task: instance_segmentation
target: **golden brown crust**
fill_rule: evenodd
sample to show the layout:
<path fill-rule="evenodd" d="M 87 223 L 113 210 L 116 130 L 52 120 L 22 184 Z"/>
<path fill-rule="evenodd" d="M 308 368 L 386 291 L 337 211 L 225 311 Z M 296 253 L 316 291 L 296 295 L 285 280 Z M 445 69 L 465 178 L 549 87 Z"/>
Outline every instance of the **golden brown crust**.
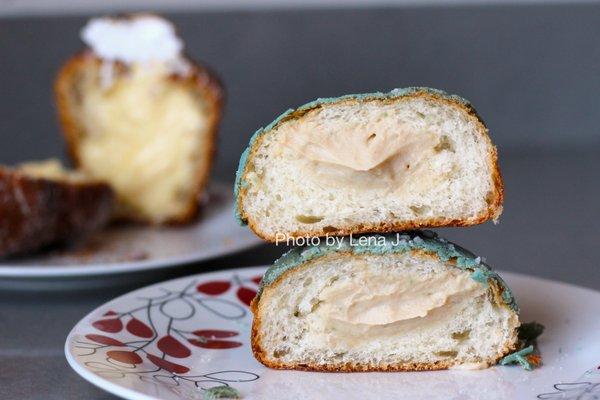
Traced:
<path fill-rule="evenodd" d="M 51 244 L 79 239 L 101 228 L 109 221 L 114 205 L 114 193 L 108 185 L 98 182 L 72 182 L 64 180 L 53 180 L 29 177 L 11 169 L 0 167 L 0 257 L 34 251 Z"/>
<path fill-rule="evenodd" d="M 432 98 L 436 100 L 461 109 L 474 119 L 480 128 L 479 133 L 489 146 L 488 161 L 491 168 L 493 187 L 487 198 L 488 207 L 475 217 L 459 219 L 443 218 L 425 218 L 402 222 L 383 222 L 376 224 L 359 224 L 346 228 L 340 228 L 303 231 L 295 231 L 288 234 L 289 238 L 308 237 L 341 236 L 354 235 L 368 233 L 387 233 L 424 228 L 445 227 L 458 227 L 478 225 L 492 219 L 495 223 L 502 212 L 502 207 L 504 196 L 504 186 L 499 167 L 497 149 L 493 144 L 486 126 L 473 107 L 469 104 L 462 103 L 430 92 L 421 91 L 409 95 L 413 97 L 423 97 Z M 263 240 L 274 243 L 276 242 L 276 236 L 265 232 L 260 229 L 257 222 L 251 216 L 247 214 L 243 206 L 247 188 L 241 187 L 237 200 L 238 211 L 241 219 L 247 222 L 250 229 Z M 264 135 L 257 138 L 251 149 L 246 166 L 250 164 L 264 137 Z M 307 109 L 297 113 L 293 113 L 282 121 L 299 118 L 309 111 Z M 378 100 L 386 103 L 396 101 L 395 99 Z M 352 103 L 358 100 L 345 100 Z M 246 169 L 242 174 L 246 175 Z"/>
<path fill-rule="evenodd" d="M 322 372 L 388 372 L 411 371 L 428 371 L 448 369 L 456 364 L 451 360 L 443 360 L 430 363 L 421 363 L 407 362 L 377 366 L 367 365 L 359 363 L 347 363 L 341 364 L 337 363 L 323 364 L 308 363 L 288 364 L 273 360 L 262 346 L 260 333 L 262 321 L 260 308 L 262 299 L 268 298 L 268 291 L 277 290 L 277 286 L 282 282 L 287 275 L 298 272 L 298 268 L 285 271 L 275 282 L 264 288 L 262 295 L 254 298 L 250 307 L 253 314 L 253 320 L 251 334 L 251 347 L 255 358 L 264 365 L 270 368 Z M 517 324 L 510 338 L 498 353 L 497 357 L 481 361 L 489 366 L 497 364 L 499 360 L 515 350 L 517 345 Z M 490 281 L 490 292 L 495 303 L 501 307 L 507 307 L 502 298 L 502 290 L 495 281 Z M 432 257 L 437 258 L 434 254 L 421 250 L 412 250 L 414 254 L 418 254 L 424 257 Z M 305 263 L 305 267 L 309 267 L 309 263 Z"/>
<path fill-rule="evenodd" d="M 203 145 L 202 156 L 198 157 L 197 180 L 194 184 L 193 196 L 191 196 L 185 212 L 161 223 L 176 225 L 190 223 L 198 216 L 200 204 L 199 199 L 208 183 L 210 172 L 216 149 L 216 137 L 221 118 L 225 95 L 223 85 L 215 73 L 206 67 L 187 58 L 191 68 L 190 73 L 185 76 L 172 75 L 171 79 L 181 82 L 199 95 L 208 107 L 209 123 L 208 140 Z M 79 145 L 80 138 L 84 132 L 77 119 L 71 104 L 71 99 L 78 73 L 90 62 L 101 63 L 101 59 L 95 56 L 91 50 L 85 50 L 75 55 L 64 64 L 57 76 L 54 86 L 55 101 L 57 106 L 58 119 L 67 143 L 67 150 L 70 157 L 76 166 L 80 166 Z M 139 218 L 132 217 L 126 219 L 134 222 L 145 223 L 150 222 Z M 126 68 L 121 64 L 119 68 Z M 208 147 L 204 146 L 208 143 Z"/>

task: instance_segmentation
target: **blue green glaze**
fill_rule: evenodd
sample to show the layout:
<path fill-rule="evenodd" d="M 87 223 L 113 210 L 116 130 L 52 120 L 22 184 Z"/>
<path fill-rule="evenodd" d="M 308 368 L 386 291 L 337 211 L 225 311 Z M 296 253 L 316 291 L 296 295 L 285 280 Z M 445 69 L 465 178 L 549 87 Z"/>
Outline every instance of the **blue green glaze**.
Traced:
<path fill-rule="evenodd" d="M 257 297 L 261 294 L 264 287 L 270 285 L 278 279 L 282 274 L 307 262 L 333 253 L 372 254 L 376 255 L 401 253 L 413 250 L 420 250 L 437 255 L 441 261 L 446 262 L 451 260 L 455 261 L 454 265 L 458 268 L 471 271 L 471 278 L 487 285 L 490 280 L 497 282 L 502 291 L 502 298 L 505 304 L 518 313 L 518 306 L 512 293 L 505 283 L 489 266 L 482 262 L 481 258 L 476 256 L 467 250 L 447 241 L 431 231 L 415 231 L 401 234 L 371 235 L 354 236 L 352 245 L 349 237 L 337 238 L 336 244 L 328 245 L 323 238 L 318 245 L 293 248 L 276 261 L 266 272 L 262 279 Z M 360 245 L 356 243 L 360 237 L 373 238 L 367 245 Z"/>
<path fill-rule="evenodd" d="M 532 353 L 534 349 L 533 345 L 524 348 L 520 350 L 510 354 L 506 356 L 500 360 L 500 365 L 508 365 L 518 363 L 526 370 L 531 371 L 533 368 L 532 364 L 529 362 L 525 356 Z"/>
<path fill-rule="evenodd" d="M 203 399 L 206 400 L 229 399 L 240 399 L 241 397 L 239 391 L 229 386 L 224 385 L 210 388 L 205 390 L 203 394 Z"/>
<path fill-rule="evenodd" d="M 374 100 L 391 100 L 421 93 L 448 100 L 462 105 L 475 115 L 476 113 L 468 100 L 456 95 L 449 94 L 442 90 L 424 87 L 408 87 L 406 88 L 398 88 L 386 93 L 379 92 L 360 94 L 351 94 L 338 97 L 326 98 L 320 98 L 305 104 L 295 109 L 289 109 L 279 116 L 267 126 L 259 129 L 252 136 L 247 147 L 242 154 L 236 174 L 236 178 L 234 186 L 234 196 L 236 200 L 234 207 L 236 219 L 240 225 L 244 225 L 248 222 L 243 219 L 240 213 L 238 201 L 240 190 L 248 185 L 244 178 L 244 173 L 250 152 L 259 137 L 273 129 L 286 120 L 296 118 L 314 109 L 322 107 L 324 105 L 351 100 L 360 102 Z"/>

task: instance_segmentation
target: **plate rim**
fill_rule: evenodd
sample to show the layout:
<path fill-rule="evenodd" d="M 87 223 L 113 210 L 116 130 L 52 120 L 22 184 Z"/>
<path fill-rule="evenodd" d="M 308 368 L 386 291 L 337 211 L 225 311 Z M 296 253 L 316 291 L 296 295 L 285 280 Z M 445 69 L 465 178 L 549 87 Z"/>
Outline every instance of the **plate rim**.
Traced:
<path fill-rule="evenodd" d="M 155 286 L 169 284 L 180 280 L 195 279 L 199 277 L 208 277 L 221 274 L 230 271 L 235 271 L 242 270 L 246 271 L 255 270 L 266 270 L 271 265 L 256 265 L 254 266 L 244 266 L 236 268 L 230 268 L 219 270 L 188 275 L 158 282 L 130 291 L 99 305 L 77 321 L 69 332 L 65 340 L 64 349 L 65 356 L 70 367 L 83 379 L 97 387 L 105 391 L 128 400 L 163 400 L 163 399 L 150 396 L 114 383 L 107 379 L 97 375 L 78 363 L 70 352 L 69 345 L 75 333 L 76 328 L 85 320 L 92 316 L 93 313 L 111 303 L 119 301 L 126 297 L 132 296 L 139 291 L 149 289 Z M 498 270 L 498 274 L 504 278 L 510 276 L 514 279 L 519 279 L 540 281 L 560 286 L 566 289 L 583 291 L 590 295 L 600 296 L 600 291 L 570 283 L 517 272 Z"/>
<path fill-rule="evenodd" d="M 195 262 L 208 261 L 220 256 L 224 256 L 251 248 L 262 243 L 261 239 L 250 232 L 233 251 L 226 251 L 222 248 L 210 248 L 203 252 L 203 257 L 198 257 L 198 252 L 190 253 L 186 255 L 156 260 L 143 260 L 99 263 L 88 265 L 67 266 L 61 265 L 51 266 L 44 266 L 22 265 L 6 263 L 0 264 L 0 278 L 43 279 L 60 277 L 65 278 L 88 277 L 106 276 L 167 268 L 189 264 Z M 217 181 L 210 183 L 209 188 L 219 194 L 225 194 L 229 197 L 232 192 L 232 184 Z M 233 211 L 231 217 L 233 221 Z"/>

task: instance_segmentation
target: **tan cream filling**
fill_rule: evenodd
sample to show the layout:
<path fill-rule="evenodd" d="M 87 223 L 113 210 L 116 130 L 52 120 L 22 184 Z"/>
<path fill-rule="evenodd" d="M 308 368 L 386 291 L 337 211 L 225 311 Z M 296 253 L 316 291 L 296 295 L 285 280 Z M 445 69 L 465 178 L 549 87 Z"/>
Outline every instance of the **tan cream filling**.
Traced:
<path fill-rule="evenodd" d="M 321 326 L 322 332 L 326 333 L 329 344 L 333 346 L 340 344 L 355 345 L 364 340 L 378 337 L 391 336 L 414 329 L 426 330 L 441 326 L 463 308 L 467 301 L 474 297 L 484 295 L 486 290 L 482 285 L 470 278 L 469 274 L 456 270 L 449 270 L 427 277 L 416 273 L 408 274 L 404 279 L 397 279 L 366 273 L 352 279 L 337 281 L 322 291 L 319 297 L 319 301 L 314 313 Z"/>
<path fill-rule="evenodd" d="M 159 64 L 152 66 L 133 66 L 127 73 L 118 77 L 109 88 L 101 87 L 98 74 L 91 76 L 84 82 L 81 115 L 85 135 L 81 138 L 80 154 L 82 165 L 91 175 L 109 181 L 117 193 L 122 208 L 146 218 L 159 222 L 186 210 L 195 177 L 202 139 L 199 133 L 206 131 L 207 121 L 197 100 L 190 89 L 170 79 L 165 66 Z"/>
<path fill-rule="evenodd" d="M 434 156 L 444 150 L 453 150 L 448 138 L 427 131 L 421 132 L 387 118 L 377 117 L 373 111 L 373 122 L 365 126 L 337 119 L 327 121 L 317 115 L 310 114 L 297 121 L 291 121 L 282 127 L 281 144 L 305 162 L 303 167 L 321 183 L 338 187 L 351 187 L 357 190 L 372 189 L 383 189 L 394 192 L 403 191 L 409 182 L 413 191 L 418 188 L 424 189 L 437 184 L 438 180 L 431 178 L 432 165 L 431 160 Z"/>

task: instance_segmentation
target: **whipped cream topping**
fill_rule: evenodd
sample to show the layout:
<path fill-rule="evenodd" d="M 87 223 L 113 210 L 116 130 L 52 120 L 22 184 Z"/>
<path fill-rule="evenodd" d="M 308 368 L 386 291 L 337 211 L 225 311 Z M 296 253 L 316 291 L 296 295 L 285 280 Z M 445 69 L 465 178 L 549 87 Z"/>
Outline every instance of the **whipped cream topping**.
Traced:
<path fill-rule="evenodd" d="M 111 18 L 107 17 L 91 19 L 81 30 L 81 38 L 86 45 L 90 47 L 97 56 L 109 62 L 119 61 L 128 64 L 162 62 L 177 66 L 181 65 L 184 43 L 177 35 L 173 24 L 163 18 L 153 15 L 137 15 L 132 17 L 122 18 Z"/>

